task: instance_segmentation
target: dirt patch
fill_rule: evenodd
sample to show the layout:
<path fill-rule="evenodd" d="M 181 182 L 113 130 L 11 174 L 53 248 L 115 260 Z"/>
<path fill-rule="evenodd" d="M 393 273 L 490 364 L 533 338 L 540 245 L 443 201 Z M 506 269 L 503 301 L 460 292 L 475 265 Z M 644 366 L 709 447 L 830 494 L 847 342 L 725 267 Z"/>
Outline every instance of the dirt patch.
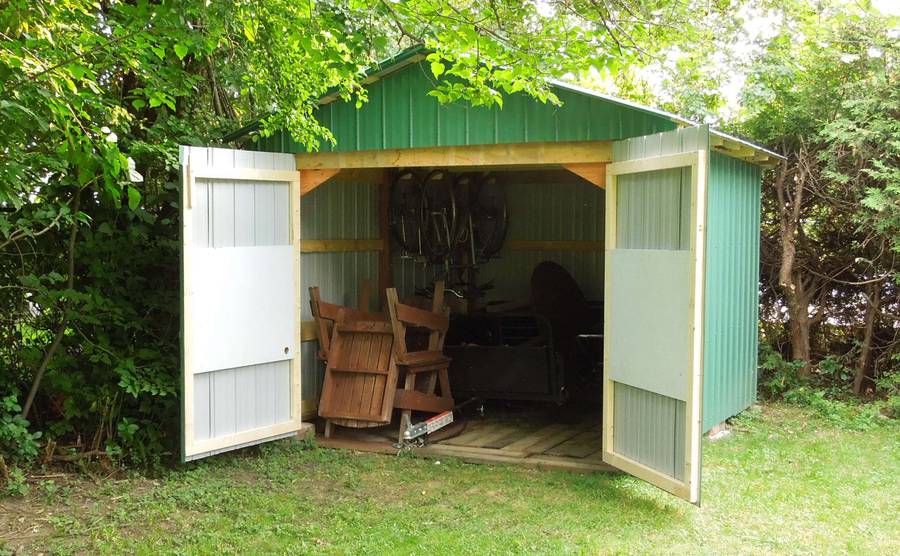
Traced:
<path fill-rule="evenodd" d="M 119 502 L 125 498 L 139 496 L 158 485 L 149 479 L 138 478 L 125 480 L 92 480 L 76 473 L 56 473 L 49 475 L 37 475 L 29 477 L 29 494 L 22 496 L 0 497 L 0 549 L 10 550 L 14 554 L 33 554 L 37 548 L 46 546 L 50 538 L 65 530 L 67 525 L 88 516 L 102 518 L 114 510 Z M 97 495 L 102 491 L 116 492 L 116 483 L 127 483 L 127 494 Z"/>

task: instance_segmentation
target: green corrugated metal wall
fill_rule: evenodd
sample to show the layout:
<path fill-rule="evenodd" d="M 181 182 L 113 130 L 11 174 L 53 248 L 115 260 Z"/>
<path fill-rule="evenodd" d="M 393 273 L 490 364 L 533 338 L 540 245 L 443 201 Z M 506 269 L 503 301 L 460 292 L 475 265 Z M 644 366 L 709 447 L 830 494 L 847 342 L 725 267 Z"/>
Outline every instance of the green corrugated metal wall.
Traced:
<path fill-rule="evenodd" d="M 711 156 L 707 203 L 707 239 L 703 408 L 703 426 L 706 430 L 743 410 L 754 402 L 756 396 L 757 366 L 760 192 L 761 174 L 759 167 L 713 152 Z"/>
<path fill-rule="evenodd" d="M 614 140 L 674 129 L 676 125 L 668 118 L 562 88 L 556 91 L 564 106 L 544 104 L 522 94 L 506 97 L 503 107 L 473 107 L 463 104 L 442 105 L 426 92 L 432 89 L 432 79 L 425 64 L 415 63 L 368 86 L 369 101 L 358 110 L 353 103 L 333 102 L 319 109 L 319 119 L 335 136 L 337 143 L 334 147 L 324 144 L 322 150 L 345 151 L 528 142 L 600 140 Z M 260 140 L 259 149 L 281 152 L 301 152 L 306 150 L 283 132 Z"/>

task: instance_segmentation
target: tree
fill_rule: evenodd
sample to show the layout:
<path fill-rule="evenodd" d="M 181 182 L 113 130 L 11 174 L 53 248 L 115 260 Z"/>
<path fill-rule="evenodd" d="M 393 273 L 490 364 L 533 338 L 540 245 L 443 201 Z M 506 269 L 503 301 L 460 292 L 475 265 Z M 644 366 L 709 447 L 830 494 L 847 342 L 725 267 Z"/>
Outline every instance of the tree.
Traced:
<path fill-rule="evenodd" d="M 810 377 L 816 358 L 835 351 L 856 355 L 853 390 L 859 394 L 871 372 L 874 350 L 882 353 L 879 364 L 883 373 L 893 367 L 898 338 L 884 319 L 898 306 L 900 235 L 897 216 L 900 186 L 898 170 L 900 139 L 900 98 L 896 20 L 827 4 L 813 6 L 800 4 L 786 10 L 784 28 L 752 65 L 744 101 L 748 113 L 740 129 L 753 137 L 776 146 L 788 158 L 765 180 L 763 238 L 763 286 L 771 292 L 769 317 L 778 315 L 783 302 L 792 357 L 804 362 L 799 374 Z M 827 338 L 826 326 L 845 328 L 844 349 Z"/>
<path fill-rule="evenodd" d="M 178 329 L 178 244 L 177 144 L 213 144 L 227 131 L 259 116 L 262 135 L 287 128 L 296 140 L 312 150 L 332 136 L 314 117 L 318 99 L 330 92 L 365 103 L 364 69 L 404 46 L 420 41 L 435 49 L 428 61 L 438 80 L 433 93 L 442 101 L 462 100 L 478 104 L 502 103 L 502 93 L 523 92 L 554 103 L 547 79 L 594 68 L 614 68 L 628 63 L 656 42 L 689 41 L 698 22 L 697 7 L 707 2 L 552 0 L 404 0 L 237 0 L 229 3 L 194 0 L 10 0 L 0 10 L 0 202 L 0 390 L 6 393 L 1 418 L 29 418 L 31 428 L 47 432 L 52 442 L 85 438 L 78 450 L 123 454 L 137 461 L 157 461 L 178 435 L 166 426 L 177 421 Z M 0 435 L 0 450 L 34 457 L 33 437 Z"/>

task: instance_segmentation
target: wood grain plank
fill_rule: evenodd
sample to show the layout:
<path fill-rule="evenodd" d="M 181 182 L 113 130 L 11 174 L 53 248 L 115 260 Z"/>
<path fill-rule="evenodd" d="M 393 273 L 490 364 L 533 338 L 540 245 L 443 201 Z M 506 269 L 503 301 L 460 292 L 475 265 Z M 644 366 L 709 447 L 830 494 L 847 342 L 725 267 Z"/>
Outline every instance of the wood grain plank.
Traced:
<path fill-rule="evenodd" d="M 531 432 L 525 436 L 511 443 L 503 448 L 503 450 L 516 451 L 524 451 L 532 453 L 536 453 L 530 448 L 538 443 L 561 433 L 571 426 L 564 424 L 552 424 Z"/>
<path fill-rule="evenodd" d="M 546 451 L 547 455 L 582 458 L 596 451 L 601 446 L 601 433 L 599 429 L 582 432 L 573 437 L 569 440 L 551 449 Z"/>

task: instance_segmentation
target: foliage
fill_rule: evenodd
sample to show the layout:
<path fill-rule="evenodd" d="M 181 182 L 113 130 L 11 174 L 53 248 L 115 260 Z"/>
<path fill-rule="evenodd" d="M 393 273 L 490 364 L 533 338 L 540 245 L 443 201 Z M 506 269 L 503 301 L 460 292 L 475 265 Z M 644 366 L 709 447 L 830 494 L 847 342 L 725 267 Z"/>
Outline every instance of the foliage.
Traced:
<path fill-rule="evenodd" d="M 785 360 L 780 353 L 764 342 L 761 346 L 759 387 L 761 396 L 767 400 L 782 400 L 793 404 L 810 408 L 836 426 L 849 430 L 867 430 L 880 426 L 894 426 L 896 422 L 890 422 L 888 416 L 895 416 L 896 394 L 886 396 L 884 402 L 866 403 L 853 397 L 849 386 L 852 373 L 837 358 L 830 356 L 820 361 L 810 380 L 799 379 L 798 372 L 805 362 Z M 892 379 L 897 375 L 888 375 Z"/>
<path fill-rule="evenodd" d="M 40 431 L 32 433 L 29 429 L 29 422 L 20 415 L 21 407 L 18 403 L 16 393 L 11 393 L 0 400 L 0 453 L 10 457 L 12 463 L 27 463 L 37 456 L 38 452 L 37 440 L 42 436 Z"/>
<path fill-rule="evenodd" d="M 900 218 L 900 169 L 900 24 L 897 19 L 866 12 L 834 1 L 819 4 L 789 3 L 782 5 L 782 27 L 749 66 L 740 131 L 779 149 L 788 159 L 765 177 L 763 187 L 761 281 L 764 338 L 785 356 L 806 361 L 800 375 L 817 366 L 817 380 L 836 357 L 847 372 L 832 373 L 828 388 L 879 395 L 876 380 L 899 373 L 896 355 L 900 350 Z"/>

